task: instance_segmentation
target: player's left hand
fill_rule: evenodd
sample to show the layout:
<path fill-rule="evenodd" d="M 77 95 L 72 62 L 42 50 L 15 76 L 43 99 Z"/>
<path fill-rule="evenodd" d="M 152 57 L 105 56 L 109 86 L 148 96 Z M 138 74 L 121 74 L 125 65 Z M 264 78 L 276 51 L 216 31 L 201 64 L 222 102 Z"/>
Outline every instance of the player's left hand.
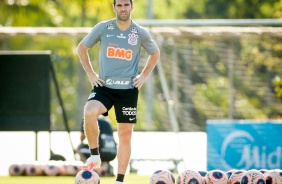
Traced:
<path fill-rule="evenodd" d="M 134 79 L 133 77 L 133 85 L 136 89 L 137 87 L 139 91 L 140 90 L 146 79 L 145 77 L 141 75 L 137 75 Z"/>

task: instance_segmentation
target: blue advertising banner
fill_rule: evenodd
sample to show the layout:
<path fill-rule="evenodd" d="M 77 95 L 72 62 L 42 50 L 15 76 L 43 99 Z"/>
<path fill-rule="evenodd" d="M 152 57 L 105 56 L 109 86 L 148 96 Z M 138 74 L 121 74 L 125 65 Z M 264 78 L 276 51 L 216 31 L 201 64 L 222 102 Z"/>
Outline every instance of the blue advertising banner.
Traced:
<path fill-rule="evenodd" d="M 266 121 L 244 120 L 207 120 L 207 141 L 208 145 L 207 152 L 207 162 L 208 160 L 207 169 L 210 170 L 219 169 L 223 171 L 227 171 L 233 169 L 243 169 L 247 170 L 254 169 L 281 169 L 282 165 L 282 121 Z"/>

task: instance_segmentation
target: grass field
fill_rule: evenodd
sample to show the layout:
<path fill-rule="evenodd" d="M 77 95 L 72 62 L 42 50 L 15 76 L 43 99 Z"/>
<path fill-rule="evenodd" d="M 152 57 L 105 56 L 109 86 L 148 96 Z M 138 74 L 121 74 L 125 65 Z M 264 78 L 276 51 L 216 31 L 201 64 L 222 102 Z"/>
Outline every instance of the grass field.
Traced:
<path fill-rule="evenodd" d="M 75 182 L 75 177 L 73 176 L 60 176 L 56 177 L 46 176 L 0 176 L 0 184 L 74 184 Z M 149 182 L 150 176 L 140 176 L 134 173 L 131 173 L 125 177 L 125 184 L 149 184 Z M 99 183 L 104 184 L 114 184 L 115 178 L 116 177 L 100 177 L 101 182 Z"/>

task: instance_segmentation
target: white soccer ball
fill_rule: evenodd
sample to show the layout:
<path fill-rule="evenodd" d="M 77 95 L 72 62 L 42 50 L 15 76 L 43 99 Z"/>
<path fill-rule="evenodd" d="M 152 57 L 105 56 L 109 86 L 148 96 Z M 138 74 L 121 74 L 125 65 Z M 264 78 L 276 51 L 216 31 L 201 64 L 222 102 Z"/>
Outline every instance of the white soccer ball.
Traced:
<path fill-rule="evenodd" d="M 244 173 L 241 178 L 241 184 L 266 184 L 266 181 L 264 176 L 260 171 L 252 169 L 253 170 L 249 170 Z"/>
<path fill-rule="evenodd" d="M 268 184 L 282 184 L 282 170 L 278 169 L 273 169 L 275 170 L 270 170 L 265 174 L 266 182 Z"/>
<path fill-rule="evenodd" d="M 25 174 L 29 176 L 38 176 L 43 174 L 43 169 L 41 165 L 32 163 L 33 164 L 26 164 L 24 165 L 25 169 Z"/>
<path fill-rule="evenodd" d="M 244 174 L 246 171 L 244 170 L 239 170 L 235 172 L 229 177 L 228 182 L 228 184 L 240 184 L 241 182 L 241 178 Z"/>
<path fill-rule="evenodd" d="M 178 175 L 177 182 L 175 183 L 180 184 L 200 184 L 204 183 L 202 181 L 202 177 L 198 171 L 190 170 L 186 170 L 184 171 Z"/>
<path fill-rule="evenodd" d="M 77 174 L 75 178 L 75 184 L 100 184 L 100 178 L 98 174 L 92 169 L 82 169 L 84 170 L 80 170 Z"/>
<path fill-rule="evenodd" d="M 56 161 L 49 161 L 44 167 L 44 173 L 48 176 L 57 176 L 61 175 L 61 165 L 60 167 Z"/>
<path fill-rule="evenodd" d="M 150 179 L 150 184 L 175 184 L 175 179 L 173 175 L 170 171 L 166 170 L 159 170 L 155 171 L 151 176 Z"/>
<path fill-rule="evenodd" d="M 228 178 L 226 174 L 224 174 L 226 173 L 220 170 L 212 170 L 208 172 L 205 177 L 206 179 L 206 183 L 209 184 L 227 184 L 228 182 Z"/>
<path fill-rule="evenodd" d="M 10 164 L 9 170 L 9 174 L 12 176 L 20 176 L 24 174 L 24 167 L 22 165 L 18 164 L 12 164 L 11 166 Z"/>

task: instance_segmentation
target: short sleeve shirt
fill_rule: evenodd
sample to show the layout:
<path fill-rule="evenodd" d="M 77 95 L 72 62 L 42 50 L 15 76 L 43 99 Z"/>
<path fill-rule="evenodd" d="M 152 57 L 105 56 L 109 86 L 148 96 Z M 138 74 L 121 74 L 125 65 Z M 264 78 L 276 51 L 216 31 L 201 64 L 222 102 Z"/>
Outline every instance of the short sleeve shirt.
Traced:
<path fill-rule="evenodd" d="M 116 20 L 112 18 L 112 20 L 101 22 L 94 26 L 91 31 L 82 41 L 88 48 L 92 48 L 96 43 L 100 42 L 99 61 L 99 77 L 106 82 L 104 86 L 115 89 L 128 89 L 133 88 L 132 83 L 132 79 L 138 74 L 140 55 L 141 48 L 142 46 L 149 55 L 153 54 L 158 48 L 157 44 L 154 42 L 149 33 L 145 28 L 132 21 L 131 26 L 127 30 L 123 31 L 118 28 L 116 24 Z"/>

